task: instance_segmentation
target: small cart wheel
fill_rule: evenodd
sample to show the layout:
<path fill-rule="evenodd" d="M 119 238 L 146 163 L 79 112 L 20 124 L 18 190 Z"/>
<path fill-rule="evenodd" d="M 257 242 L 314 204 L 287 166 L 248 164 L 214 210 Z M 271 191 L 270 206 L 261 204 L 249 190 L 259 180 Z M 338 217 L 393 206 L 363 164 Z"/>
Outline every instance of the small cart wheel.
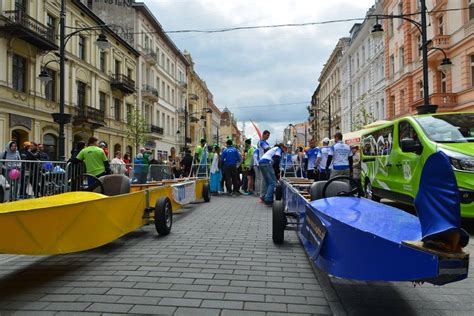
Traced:
<path fill-rule="evenodd" d="M 279 182 L 275 187 L 275 200 L 279 200 L 278 201 L 282 199 L 283 189 L 282 190 L 282 186 Z"/>
<path fill-rule="evenodd" d="M 284 208 L 283 201 L 281 200 L 277 200 L 273 202 L 272 213 L 272 238 L 274 243 L 277 244 L 282 244 L 284 240 L 284 232 L 286 224 L 286 217 L 284 213 Z"/>
<path fill-rule="evenodd" d="M 158 199 L 155 206 L 154 215 L 154 221 L 156 230 L 160 236 L 165 236 L 169 234 L 171 230 L 173 218 L 172 210 L 172 206 L 170 201 L 168 197 L 163 197 Z"/>
<path fill-rule="evenodd" d="M 203 199 L 205 202 L 209 202 L 211 198 L 210 194 L 210 190 L 209 183 L 208 185 L 207 183 L 203 185 L 203 189 L 202 194 Z"/>

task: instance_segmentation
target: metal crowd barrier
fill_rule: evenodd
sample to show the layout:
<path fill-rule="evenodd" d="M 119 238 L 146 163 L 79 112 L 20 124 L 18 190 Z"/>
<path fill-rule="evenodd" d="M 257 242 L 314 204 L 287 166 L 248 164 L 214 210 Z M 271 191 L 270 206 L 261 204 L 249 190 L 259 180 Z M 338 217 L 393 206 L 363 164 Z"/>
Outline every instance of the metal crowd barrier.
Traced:
<path fill-rule="evenodd" d="M 48 196 L 68 192 L 81 190 L 86 180 L 83 176 L 87 171 L 83 162 L 77 163 L 55 161 L 32 161 L 4 160 L 0 159 L 0 203 L 5 202 Z M 111 173 L 120 174 L 127 176 L 132 184 L 146 183 L 152 181 L 168 180 L 183 177 L 183 178 L 192 177 L 209 177 L 210 165 L 193 165 L 190 171 L 184 170 L 178 170 L 170 163 L 163 163 L 159 164 L 110 164 Z"/>
<path fill-rule="evenodd" d="M 1 173 L 0 174 L 0 202 L 13 201 L 53 195 L 71 191 L 80 187 L 80 178 L 84 171 L 84 164 L 74 164 L 65 162 L 49 161 L 29 161 L 7 160 L 0 160 Z"/>

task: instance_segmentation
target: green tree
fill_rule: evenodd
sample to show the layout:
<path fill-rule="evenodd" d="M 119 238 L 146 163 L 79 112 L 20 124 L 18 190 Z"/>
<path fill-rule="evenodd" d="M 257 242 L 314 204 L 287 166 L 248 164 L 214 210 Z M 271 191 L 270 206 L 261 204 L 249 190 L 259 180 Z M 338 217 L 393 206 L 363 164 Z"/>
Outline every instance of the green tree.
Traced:
<path fill-rule="evenodd" d="M 133 144 L 138 153 L 140 146 L 144 145 L 149 139 L 149 127 L 145 118 L 141 114 L 138 107 L 134 106 L 127 114 L 127 137 Z"/>
<path fill-rule="evenodd" d="M 356 114 L 353 121 L 353 130 L 359 130 L 363 128 L 367 125 L 375 121 L 375 118 L 373 114 L 366 109 L 365 104 L 361 104 L 361 106 L 359 110 Z"/>

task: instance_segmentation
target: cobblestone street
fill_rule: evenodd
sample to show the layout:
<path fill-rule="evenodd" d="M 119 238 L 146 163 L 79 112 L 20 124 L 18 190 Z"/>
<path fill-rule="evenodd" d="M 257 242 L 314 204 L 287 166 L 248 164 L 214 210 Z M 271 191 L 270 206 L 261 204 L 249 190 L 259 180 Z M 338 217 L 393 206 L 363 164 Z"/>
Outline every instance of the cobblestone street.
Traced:
<path fill-rule="evenodd" d="M 248 197 L 230 198 L 216 197 L 210 203 L 193 205 L 175 216 L 175 222 L 171 234 L 163 238 L 157 237 L 154 226 L 148 226 L 106 246 L 91 251 L 69 255 L 42 257 L 18 256 L 5 256 L 0 259 L 0 288 L 1 294 L 0 309 L 4 312 L 22 311 L 31 314 L 65 312 L 121 313 L 195 315 L 258 315 L 284 313 L 329 314 L 331 311 L 307 258 L 294 233 L 287 234 L 287 242 L 281 247 L 276 247 L 271 241 L 271 208 L 258 204 L 257 199 Z"/>
<path fill-rule="evenodd" d="M 294 232 L 286 232 L 284 245 L 278 248 L 271 240 L 271 210 L 249 197 L 216 197 L 209 203 L 195 204 L 182 210 L 176 215 L 172 233 L 166 237 L 157 237 L 153 226 L 148 226 L 110 244 L 94 250 L 69 255 L 41 257 L 1 255 L 0 260 L 0 315 L 12 314 L 46 315 L 78 312 L 195 315 L 275 315 L 280 313 L 297 314 L 317 314 L 358 315 L 377 314 L 430 315 L 472 315 L 474 310 L 472 298 L 473 278 L 441 287 L 425 284 L 415 287 L 411 283 L 359 282 L 330 278 L 319 271 L 315 274 Z M 473 224 L 466 224 L 472 236 Z"/>

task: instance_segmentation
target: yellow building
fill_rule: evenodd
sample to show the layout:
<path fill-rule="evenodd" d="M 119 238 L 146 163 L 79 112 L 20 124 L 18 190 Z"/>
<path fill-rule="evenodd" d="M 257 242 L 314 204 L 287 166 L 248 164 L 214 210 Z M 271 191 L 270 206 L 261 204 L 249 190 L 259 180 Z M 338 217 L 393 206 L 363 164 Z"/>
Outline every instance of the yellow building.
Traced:
<path fill-rule="evenodd" d="M 0 74 L 0 148 L 4 148 L 7 142 L 14 139 L 21 143 L 28 140 L 44 144 L 52 159 L 57 159 L 58 127 L 50 114 L 59 112 L 59 66 L 56 61 L 59 41 L 59 1 L 31 0 L 9 0 L 0 2 L 0 64 L 4 65 L 4 70 Z M 133 152 L 132 146 L 126 135 L 126 114 L 136 103 L 136 89 L 135 84 L 137 51 L 104 25 L 103 29 L 111 46 L 108 50 L 102 51 L 94 44 L 100 31 L 81 32 L 77 35 L 71 37 L 66 46 L 65 89 L 65 113 L 72 114 L 72 122 L 65 125 L 66 149 L 67 157 L 77 141 L 86 141 L 91 134 L 108 143 L 110 154 L 117 150 Z M 105 24 L 97 16 L 78 0 L 67 0 L 66 5 L 66 32 L 69 33 L 78 29 Z M 46 69 L 52 79 L 49 83 L 45 84 L 40 81 L 38 76 L 47 63 Z"/>
<path fill-rule="evenodd" d="M 188 104 L 187 112 L 188 110 L 188 147 L 193 151 L 195 147 L 199 142 L 201 138 L 205 138 L 210 143 L 210 135 L 208 134 L 207 127 L 211 119 L 211 110 L 208 105 L 209 95 L 210 93 L 205 82 L 199 76 L 194 69 L 194 62 L 189 52 L 184 51 L 184 55 L 189 63 L 187 72 Z"/>

